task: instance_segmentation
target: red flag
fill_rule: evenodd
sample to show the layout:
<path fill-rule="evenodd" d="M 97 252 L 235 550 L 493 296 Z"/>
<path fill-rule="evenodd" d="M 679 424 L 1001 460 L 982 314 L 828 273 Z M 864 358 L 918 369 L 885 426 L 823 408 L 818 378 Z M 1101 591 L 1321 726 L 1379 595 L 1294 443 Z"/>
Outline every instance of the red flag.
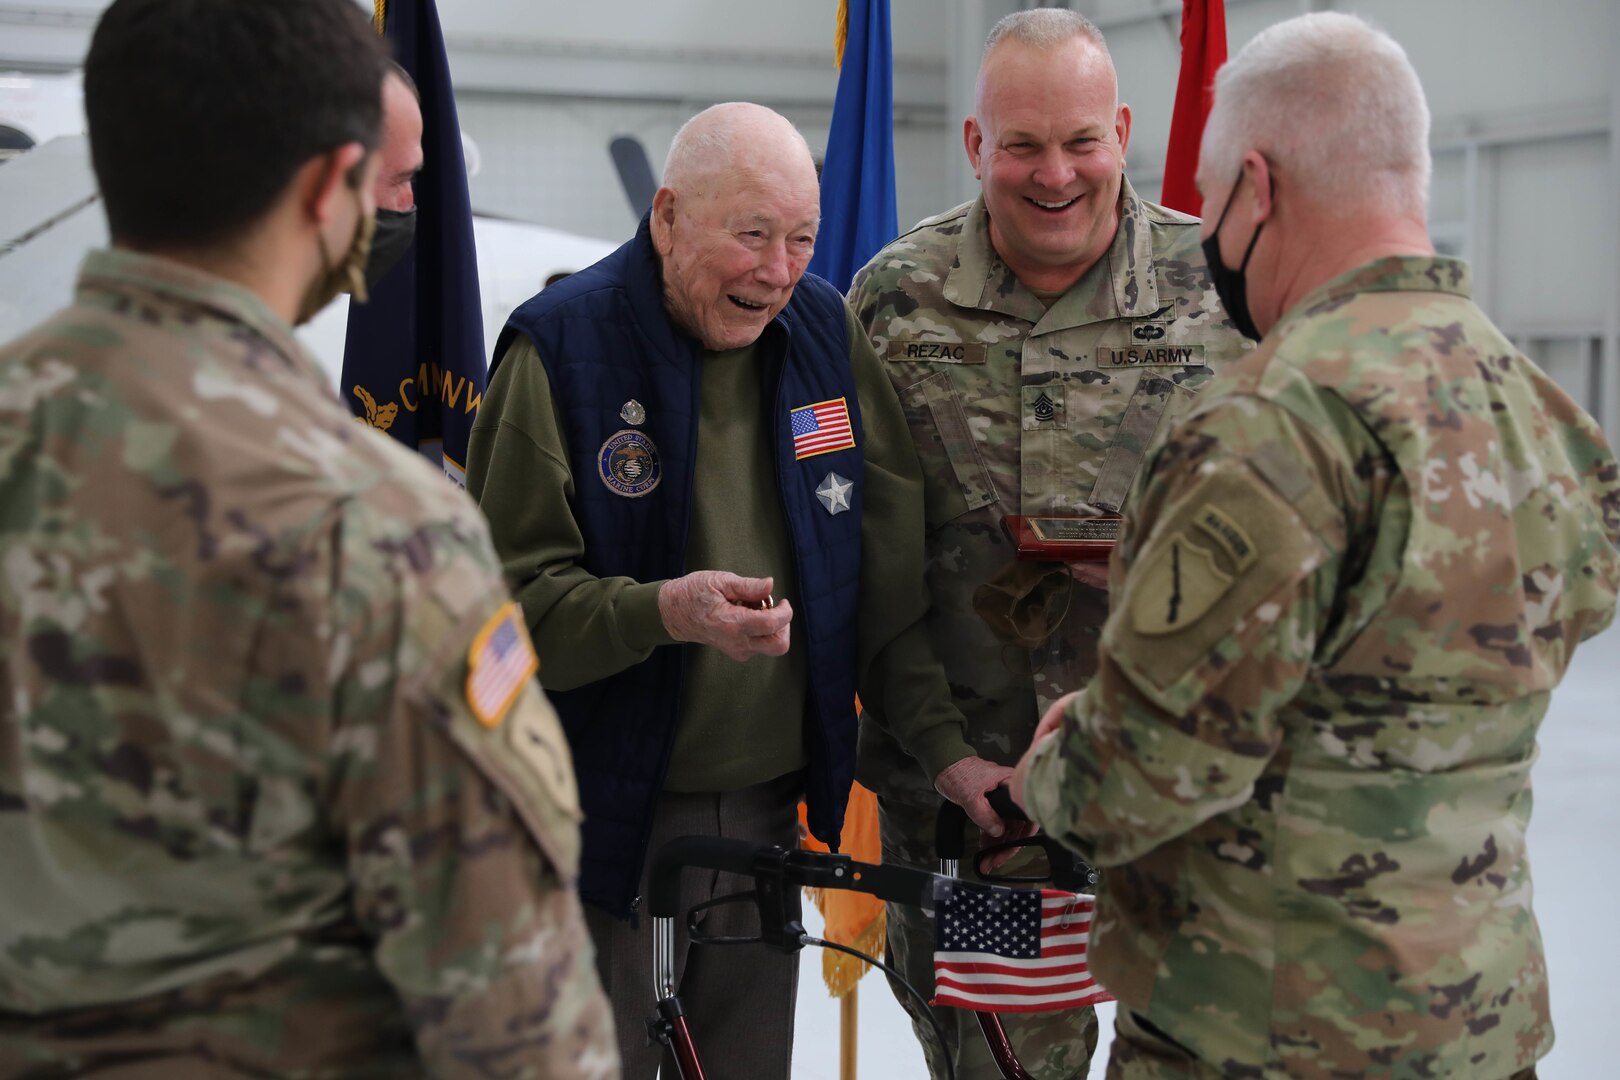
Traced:
<path fill-rule="evenodd" d="M 1089 936 L 1095 906 L 1093 897 L 1054 890 L 990 888 L 953 881 L 936 894 L 935 945 L 935 1003 L 991 1012 L 1033 1012 L 1076 1008 L 1114 999 L 1091 978 L 1087 957 Z"/>
<path fill-rule="evenodd" d="M 1200 142 L 1213 99 L 1213 81 L 1217 71 L 1227 58 L 1226 24 L 1223 0 L 1183 0 L 1181 35 L 1181 65 L 1168 145 L 1161 198 L 1162 205 L 1193 215 L 1200 215 L 1202 203 L 1195 184 Z"/>

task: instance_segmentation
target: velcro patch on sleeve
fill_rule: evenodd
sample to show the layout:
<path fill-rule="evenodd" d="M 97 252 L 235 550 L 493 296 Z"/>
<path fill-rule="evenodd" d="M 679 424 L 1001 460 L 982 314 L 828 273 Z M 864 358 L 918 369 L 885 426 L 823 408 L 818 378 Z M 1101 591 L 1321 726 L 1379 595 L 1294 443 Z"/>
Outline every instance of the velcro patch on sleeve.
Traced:
<path fill-rule="evenodd" d="M 1130 567 L 1122 597 L 1104 632 L 1104 642 L 1114 660 L 1132 671 L 1139 687 L 1155 687 L 1162 706 L 1180 710 L 1184 690 L 1195 701 L 1200 695 L 1198 673 L 1215 664 L 1227 641 L 1285 614 L 1272 608 L 1289 589 L 1310 576 L 1327 559 L 1328 550 L 1291 504 L 1246 464 L 1206 473 L 1168 507 Z"/>
<path fill-rule="evenodd" d="M 1235 578 L 1218 567 L 1214 555 L 1207 547 L 1194 542 L 1183 531 L 1179 531 L 1159 545 L 1144 565 L 1132 599 L 1131 614 L 1133 629 L 1143 636 L 1160 636 L 1179 632 L 1198 622 L 1233 584 Z"/>
<path fill-rule="evenodd" d="M 538 660 L 518 605 L 509 600 L 478 632 L 469 650 L 466 683 L 466 697 L 473 714 L 485 727 L 493 728 L 499 725 L 527 682 L 538 670 Z"/>

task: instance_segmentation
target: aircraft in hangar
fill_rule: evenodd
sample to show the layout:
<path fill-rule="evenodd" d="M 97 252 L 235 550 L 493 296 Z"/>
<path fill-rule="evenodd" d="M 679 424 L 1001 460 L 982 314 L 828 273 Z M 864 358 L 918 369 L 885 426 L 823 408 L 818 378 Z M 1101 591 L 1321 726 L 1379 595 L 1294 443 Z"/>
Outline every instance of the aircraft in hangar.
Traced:
<path fill-rule="evenodd" d="M 0 341 L 12 339 L 70 300 L 79 264 L 88 249 L 107 245 L 108 238 L 84 133 L 80 76 L 0 74 Z M 475 212 L 474 225 L 486 346 L 492 346 L 509 312 L 538 291 L 553 274 L 572 272 L 594 263 L 618 245 L 607 241 Z M 340 378 L 349 300 L 342 296 L 298 332 L 336 386 Z M 475 171 L 476 148 L 469 148 L 469 172 Z"/>

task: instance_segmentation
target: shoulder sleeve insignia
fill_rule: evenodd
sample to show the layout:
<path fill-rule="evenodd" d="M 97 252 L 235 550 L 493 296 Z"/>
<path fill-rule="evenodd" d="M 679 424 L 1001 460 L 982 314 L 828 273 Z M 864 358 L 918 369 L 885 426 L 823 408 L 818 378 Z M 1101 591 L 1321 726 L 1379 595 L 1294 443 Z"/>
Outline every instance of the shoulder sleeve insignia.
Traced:
<path fill-rule="evenodd" d="M 1205 615 L 1232 585 L 1235 578 L 1219 569 L 1211 550 L 1191 541 L 1185 532 L 1178 531 L 1156 550 L 1143 571 L 1143 580 L 1135 592 L 1131 608 L 1132 626 L 1137 633 L 1146 636 L 1173 634 L 1194 624 Z"/>
<path fill-rule="evenodd" d="M 481 724 L 490 729 L 499 725 L 527 682 L 538 670 L 538 660 L 518 605 L 509 600 L 483 627 L 475 637 L 469 651 L 466 693 L 468 705 Z"/>

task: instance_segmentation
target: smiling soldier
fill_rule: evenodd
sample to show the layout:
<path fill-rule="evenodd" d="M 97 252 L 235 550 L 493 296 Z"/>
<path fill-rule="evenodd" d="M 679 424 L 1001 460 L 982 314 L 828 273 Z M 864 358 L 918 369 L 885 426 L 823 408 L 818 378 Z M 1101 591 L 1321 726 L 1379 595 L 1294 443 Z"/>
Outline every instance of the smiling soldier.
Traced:
<path fill-rule="evenodd" d="M 1004 781 L 1050 702 L 1085 685 L 1096 666 L 1097 635 L 1109 607 L 1101 566 L 1019 559 L 1003 525 L 1009 515 L 1055 518 L 1113 515 L 1124 505 L 1149 443 L 1165 418 L 1186 410 L 1195 387 L 1245 346 L 1220 306 L 1200 253 L 1197 220 L 1141 200 L 1123 175 L 1132 111 L 1119 100 L 1114 68 L 1099 30 L 1080 15 L 1056 8 L 1012 14 L 994 26 L 983 53 L 974 115 L 964 121 L 965 148 L 983 192 L 978 199 L 919 224 L 879 253 L 856 278 L 849 298 L 901 398 L 924 464 L 931 635 L 967 724 L 954 739 L 873 712 L 863 724 L 860 778 L 879 793 L 885 860 L 930 867 L 933 823 L 941 795 L 963 806 L 976 824 L 996 836 L 1003 828 L 983 794 Z M 1038 1078 L 1083 1076 L 1097 1030 L 1091 1009 L 1008 1018 L 1008 1030 L 1024 1064 Z M 925 1017 L 913 1016 L 935 1077 L 951 1053 L 959 1079 L 999 1076 L 967 1014 L 946 1018 L 950 1048 L 938 1047 Z M 889 905 L 889 953 L 914 983 L 931 981 L 932 934 L 926 917 L 900 905 Z"/>
<path fill-rule="evenodd" d="M 541 672 L 571 739 L 586 816 L 582 882 L 601 972 L 614 1006 L 627 1077 L 652 1078 L 660 1055 L 645 1039 L 652 987 L 650 926 L 634 924 L 648 851 L 672 836 L 704 833 L 795 846 L 797 800 L 803 792 L 815 835 L 836 844 L 854 767 L 856 687 L 868 709 L 906 715 L 917 729 L 960 741 L 961 719 L 926 641 L 921 472 L 900 405 L 878 360 L 835 289 L 806 272 L 820 219 L 818 181 L 806 142 L 784 118 L 760 106 L 732 102 L 700 113 L 677 134 L 651 212 L 629 244 L 518 308 L 496 345 L 496 367 L 472 437 L 467 489 L 479 500 L 539 648 Z M 713 950 L 687 959 L 684 929 L 677 936 L 679 988 L 698 1042 L 731 1048 L 710 1077 L 784 1078 L 789 1074 L 797 961 L 762 949 Z M 733 905 L 705 913 L 705 934 L 757 934 L 752 916 Z M 688 874 L 687 906 L 739 887 Z"/>

